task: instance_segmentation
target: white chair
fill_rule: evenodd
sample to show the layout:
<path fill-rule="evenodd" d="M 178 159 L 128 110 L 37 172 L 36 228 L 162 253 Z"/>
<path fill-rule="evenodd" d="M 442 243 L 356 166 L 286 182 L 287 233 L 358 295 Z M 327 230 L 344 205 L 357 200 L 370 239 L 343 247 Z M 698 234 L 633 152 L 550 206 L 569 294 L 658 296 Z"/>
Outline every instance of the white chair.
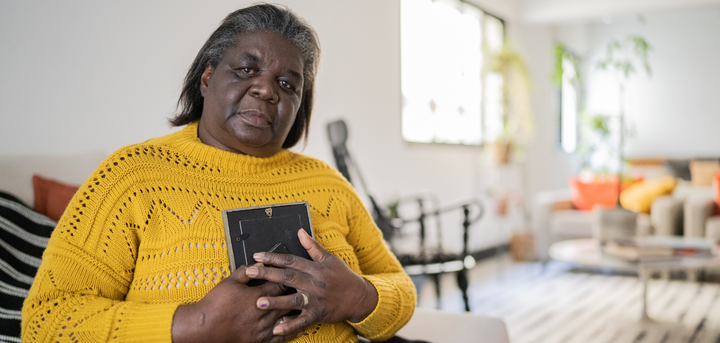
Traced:
<path fill-rule="evenodd" d="M 408 323 L 399 331 L 397 335 L 407 339 L 427 341 L 433 343 L 474 343 L 478 342 L 489 343 L 510 343 L 505 323 L 501 319 L 469 313 L 453 313 L 421 308 L 416 308 L 414 315 Z"/>

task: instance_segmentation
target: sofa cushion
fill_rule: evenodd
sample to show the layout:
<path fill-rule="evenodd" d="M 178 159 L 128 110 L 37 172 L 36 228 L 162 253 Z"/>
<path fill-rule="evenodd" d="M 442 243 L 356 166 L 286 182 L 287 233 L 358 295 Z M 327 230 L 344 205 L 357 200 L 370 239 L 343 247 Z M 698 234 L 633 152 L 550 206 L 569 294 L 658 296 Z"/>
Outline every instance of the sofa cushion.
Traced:
<path fill-rule="evenodd" d="M 640 213 L 650 213 L 653 201 L 660 196 L 670 194 L 674 189 L 677 183 L 674 177 L 670 176 L 661 177 L 633 184 L 621 193 L 620 200 L 623 207 L 630 210 Z"/>
<path fill-rule="evenodd" d="M 50 219 L 34 211 L 15 197 L 0 191 L 0 337 L 9 341 L 20 341 L 20 325 L 22 304 L 27 295 L 41 261 L 42 254 L 56 223 Z"/>
<path fill-rule="evenodd" d="M 673 177 L 684 180 L 689 181 L 691 180 L 691 175 L 689 165 L 690 161 L 686 159 L 679 160 L 666 160 L 665 164 L 671 171 Z"/>
<path fill-rule="evenodd" d="M 720 206 L 716 206 L 720 203 L 720 172 L 716 173 L 715 173 L 713 181 L 713 190 L 715 193 L 716 204 L 715 209 L 715 215 L 720 214 Z"/>
<path fill-rule="evenodd" d="M 55 221 L 59 220 L 70 201 L 79 188 L 79 186 L 70 185 L 65 183 L 43 177 L 39 175 L 35 174 L 32 179 L 34 194 L 34 210 L 39 213 L 44 215 Z"/>
<path fill-rule="evenodd" d="M 584 182 L 576 178 L 570 178 L 570 188 L 572 192 L 572 201 L 574 206 L 579 210 L 590 211 L 596 206 L 607 207 L 612 207 L 616 205 L 618 190 L 618 182 L 616 177 L 608 177 L 595 180 L 590 182 Z"/>
<path fill-rule="evenodd" d="M 716 160 L 692 160 L 690 163 L 691 181 L 694 187 L 707 187 L 711 186 L 714 174 L 720 171 L 720 161 Z"/>

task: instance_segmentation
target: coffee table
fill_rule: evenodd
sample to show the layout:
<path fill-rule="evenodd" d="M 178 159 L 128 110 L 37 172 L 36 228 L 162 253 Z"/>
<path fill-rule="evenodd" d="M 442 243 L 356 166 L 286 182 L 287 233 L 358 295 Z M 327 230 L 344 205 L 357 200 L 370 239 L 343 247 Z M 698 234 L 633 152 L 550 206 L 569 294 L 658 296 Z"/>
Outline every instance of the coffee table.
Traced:
<path fill-rule="evenodd" d="M 675 270 L 690 271 L 704 269 L 720 268 L 720 256 L 716 255 L 701 257 L 680 257 L 664 260 L 634 262 L 617 258 L 603 254 L 599 242 L 594 239 L 575 239 L 553 243 L 549 249 L 549 255 L 556 260 L 573 263 L 581 266 L 599 268 L 607 268 L 624 271 L 636 272 L 643 285 L 642 298 L 642 311 L 640 321 L 645 322 L 653 322 L 647 312 L 647 286 L 653 272 L 660 271 L 671 271 Z M 675 239 L 682 240 L 682 236 Z"/>

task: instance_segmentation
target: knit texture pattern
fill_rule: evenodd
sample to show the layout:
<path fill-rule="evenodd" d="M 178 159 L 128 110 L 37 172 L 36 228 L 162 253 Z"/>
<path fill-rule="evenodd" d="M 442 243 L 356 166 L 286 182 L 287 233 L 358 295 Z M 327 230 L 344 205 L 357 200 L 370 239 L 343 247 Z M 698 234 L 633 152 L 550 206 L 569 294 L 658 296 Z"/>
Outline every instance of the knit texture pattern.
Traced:
<path fill-rule="evenodd" d="M 22 336 L 24 342 L 85 342 L 122 341 L 171 342 L 171 323 L 177 306 L 198 301 L 230 272 L 221 212 L 225 209 L 301 201 L 308 201 L 316 239 L 331 253 L 343 260 L 349 267 L 374 285 L 380 295 L 376 309 L 361 323 L 313 324 L 297 342 L 357 342 L 359 334 L 372 340 L 388 339 L 412 317 L 416 300 L 415 287 L 384 243 L 382 236 L 350 184 L 335 170 L 322 161 L 284 150 L 269 158 L 259 158 L 227 152 L 202 144 L 197 136 L 197 122 L 178 132 L 121 149 L 106 159 L 81 187 L 64 213 L 52 235 L 22 312 Z"/>

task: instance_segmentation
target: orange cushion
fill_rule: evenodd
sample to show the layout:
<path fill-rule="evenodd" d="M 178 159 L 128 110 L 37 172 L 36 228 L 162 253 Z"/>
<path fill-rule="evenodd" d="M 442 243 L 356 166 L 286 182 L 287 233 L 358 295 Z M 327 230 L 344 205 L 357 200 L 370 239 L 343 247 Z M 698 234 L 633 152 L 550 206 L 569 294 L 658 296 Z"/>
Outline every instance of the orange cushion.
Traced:
<path fill-rule="evenodd" d="M 618 184 L 617 177 L 611 177 L 599 178 L 591 182 L 583 182 L 573 176 L 570 180 L 570 186 L 572 194 L 572 202 L 575 207 L 580 210 L 591 210 L 597 205 L 604 207 L 613 207 L 617 204 Z"/>
<path fill-rule="evenodd" d="M 34 194 L 34 207 L 35 211 L 44 215 L 55 221 L 59 220 L 70 201 L 79 188 L 79 186 L 70 185 L 54 180 L 45 178 L 36 174 L 32 178 Z"/>
<path fill-rule="evenodd" d="M 714 175 L 714 184 L 716 195 L 716 202 L 717 206 L 715 207 L 716 209 L 716 214 L 720 214 L 720 172 L 716 172 Z"/>

